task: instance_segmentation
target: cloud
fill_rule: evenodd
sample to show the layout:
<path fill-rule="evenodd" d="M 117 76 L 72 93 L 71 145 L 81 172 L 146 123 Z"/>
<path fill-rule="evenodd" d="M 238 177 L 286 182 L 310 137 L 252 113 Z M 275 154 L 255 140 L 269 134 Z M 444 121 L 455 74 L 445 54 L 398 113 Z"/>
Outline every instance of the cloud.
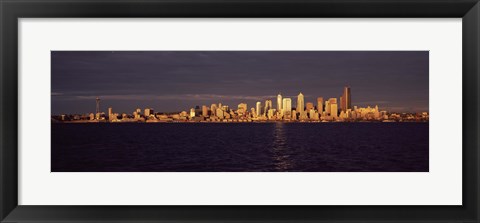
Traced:
<path fill-rule="evenodd" d="M 98 98 L 106 100 L 133 100 L 137 101 L 154 100 L 196 100 L 194 101 L 201 100 L 235 100 L 259 100 L 259 101 L 276 98 L 276 95 L 262 95 L 258 96 L 242 95 L 230 95 L 208 94 L 187 94 L 165 95 L 141 95 L 135 94 L 137 95 L 99 95 Z M 68 99 L 72 100 L 95 100 L 98 96 L 74 96 Z"/>

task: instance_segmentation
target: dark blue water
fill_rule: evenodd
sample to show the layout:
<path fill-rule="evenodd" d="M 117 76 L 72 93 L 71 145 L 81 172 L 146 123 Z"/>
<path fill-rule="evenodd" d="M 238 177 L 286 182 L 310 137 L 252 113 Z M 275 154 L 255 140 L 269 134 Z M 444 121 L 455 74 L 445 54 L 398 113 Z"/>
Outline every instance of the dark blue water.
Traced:
<path fill-rule="evenodd" d="M 190 172 L 275 171 L 328 172 L 392 172 L 429 171 L 429 134 L 428 123 L 244 123 L 231 123 L 227 124 L 213 123 L 160 123 L 154 124 L 136 123 L 124 124 L 52 124 L 52 172 L 182 172 L 186 171 Z"/>

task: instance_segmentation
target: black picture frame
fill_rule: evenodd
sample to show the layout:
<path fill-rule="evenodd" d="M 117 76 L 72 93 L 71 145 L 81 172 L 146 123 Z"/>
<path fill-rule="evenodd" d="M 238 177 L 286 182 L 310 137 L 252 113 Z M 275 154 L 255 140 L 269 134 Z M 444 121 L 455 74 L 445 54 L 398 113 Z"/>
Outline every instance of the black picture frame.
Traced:
<path fill-rule="evenodd" d="M 479 111 L 480 7 L 478 0 L 286 0 L 222 0 L 145 0 L 141 1 L 129 0 L 110 1 L 106 0 L 95 1 L 89 0 L 0 0 L 1 27 L 0 78 L 1 87 L 0 96 L 0 216 L 1 222 L 191 222 L 373 222 L 479 222 L 480 187 L 479 182 Z M 221 18 L 232 17 L 287 18 L 296 17 L 401 18 L 462 18 L 463 64 L 462 88 L 463 127 L 463 206 L 457 206 L 30 206 L 18 205 L 18 121 L 16 115 L 18 111 L 18 18 L 48 18 L 62 18 L 84 17 L 93 18 L 170 17 L 202 17 Z"/>

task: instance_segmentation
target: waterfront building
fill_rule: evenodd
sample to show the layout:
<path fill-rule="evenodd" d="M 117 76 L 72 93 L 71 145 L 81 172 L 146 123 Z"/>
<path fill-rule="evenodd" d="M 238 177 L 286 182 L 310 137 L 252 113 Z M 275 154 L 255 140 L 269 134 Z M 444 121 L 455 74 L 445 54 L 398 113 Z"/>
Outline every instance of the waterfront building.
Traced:
<path fill-rule="evenodd" d="M 331 112 L 331 110 L 330 101 L 328 100 L 326 101 L 325 102 L 325 110 L 326 116 L 329 116 Z"/>
<path fill-rule="evenodd" d="M 260 117 L 262 113 L 261 110 L 262 112 L 262 107 L 261 102 L 256 102 L 256 109 L 257 117 Z"/>
<path fill-rule="evenodd" d="M 180 114 L 180 117 L 187 117 L 187 112 L 186 111 L 182 111 Z"/>
<path fill-rule="evenodd" d="M 352 108 L 351 101 L 351 90 L 349 86 L 345 86 L 343 92 L 341 103 L 341 107 L 343 111 L 345 111 Z"/>
<path fill-rule="evenodd" d="M 374 117 L 375 119 L 379 119 L 380 117 L 380 112 L 378 106 L 379 105 L 376 105 L 374 111 Z"/>
<path fill-rule="evenodd" d="M 208 115 L 208 107 L 205 105 L 203 105 L 202 108 L 202 115 L 203 117 L 207 117 Z"/>
<path fill-rule="evenodd" d="M 343 95 L 341 96 L 340 97 L 340 109 L 341 111 L 345 111 L 345 106 L 344 99 Z"/>
<path fill-rule="evenodd" d="M 335 118 L 339 117 L 338 116 L 338 108 L 336 103 L 330 105 L 331 107 L 331 116 Z"/>
<path fill-rule="evenodd" d="M 95 112 L 97 120 L 101 119 L 100 118 L 100 98 L 98 97 L 96 97 L 96 114 Z"/>
<path fill-rule="evenodd" d="M 338 117 L 338 109 L 337 98 L 331 98 L 327 101 L 329 101 L 330 107 L 330 115 L 333 117 Z"/>
<path fill-rule="evenodd" d="M 337 104 L 337 98 L 329 98 L 329 103 L 332 104 Z"/>
<path fill-rule="evenodd" d="M 226 112 L 230 112 L 228 111 L 230 110 L 228 105 L 224 105 L 220 108 L 224 111 Z"/>
<path fill-rule="evenodd" d="M 108 110 L 108 119 L 111 120 L 113 119 L 113 114 L 112 107 L 109 107 Z"/>
<path fill-rule="evenodd" d="M 217 108 L 216 112 L 216 116 L 220 119 L 223 119 L 224 117 L 224 112 L 221 108 Z"/>
<path fill-rule="evenodd" d="M 265 104 L 264 112 L 266 116 L 268 115 L 268 111 L 273 108 L 272 106 L 272 102 L 271 100 L 267 100 L 266 99 Z"/>
<path fill-rule="evenodd" d="M 133 114 L 135 120 L 136 119 L 137 120 L 141 118 L 141 114 L 139 112 L 135 111 Z"/>
<path fill-rule="evenodd" d="M 144 115 L 145 117 L 149 117 L 152 113 L 153 115 L 153 109 L 149 108 L 145 108 L 144 111 Z"/>
<path fill-rule="evenodd" d="M 195 108 L 195 112 L 196 116 L 200 116 L 202 113 L 202 108 L 198 105 L 196 105 Z"/>
<path fill-rule="evenodd" d="M 277 111 L 281 112 L 282 108 L 283 108 L 282 103 L 282 95 L 279 93 L 277 96 Z"/>
<path fill-rule="evenodd" d="M 313 108 L 311 109 L 307 109 L 309 117 L 309 119 L 314 120 L 315 120 L 315 116 L 316 118 L 315 114 L 319 115 L 318 114 L 318 112 L 317 114 Z"/>
<path fill-rule="evenodd" d="M 283 98 L 282 101 L 282 111 L 284 118 L 285 119 L 289 119 L 291 118 L 292 102 L 291 98 Z"/>
<path fill-rule="evenodd" d="M 245 103 L 241 103 L 238 105 L 237 112 L 239 116 L 244 116 L 246 114 L 247 110 L 247 104 Z"/>
<path fill-rule="evenodd" d="M 196 109 L 192 108 L 190 110 L 190 118 L 196 117 L 195 116 L 195 110 Z"/>
<path fill-rule="evenodd" d="M 293 121 L 297 120 L 297 114 L 296 110 L 292 110 L 291 115 L 291 120 Z"/>
<path fill-rule="evenodd" d="M 215 104 L 211 104 L 210 110 L 211 112 L 211 116 L 216 116 L 217 105 Z"/>
<path fill-rule="evenodd" d="M 317 110 L 319 114 L 320 112 L 320 114 L 324 111 L 323 107 L 324 101 L 323 97 L 318 97 L 317 100 Z"/>
<path fill-rule="evenodd" d="M 310 102 L 307 102 L 306 105 L 306 112 L 310 112 L 310 110 L 314 110 L 314 104 Z"/>
<path fill-rule="evenodd" d="M 299 119 L 301 120 L 306 119 L 306 114 L 304 110 L 304 95 L 301 93 L 300 93 L 297 98 L 297 105 L 296 110 L 299 114 Z"/>
<path fill-rule="evenodd" d="M 270 120 L 274 118 L 276 111 L 276 109 L 269 109 L 268 111 L 267 118 Z"/>

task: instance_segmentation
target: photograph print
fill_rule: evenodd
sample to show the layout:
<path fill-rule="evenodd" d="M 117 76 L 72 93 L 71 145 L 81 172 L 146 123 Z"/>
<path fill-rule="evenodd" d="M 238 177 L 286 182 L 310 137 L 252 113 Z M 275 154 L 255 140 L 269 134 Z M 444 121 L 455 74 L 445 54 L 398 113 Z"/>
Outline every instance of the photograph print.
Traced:
<path fill-rule="evenodd" d="M 429 51 L 51 51 L 51 172 L 429 172 Z"/>

